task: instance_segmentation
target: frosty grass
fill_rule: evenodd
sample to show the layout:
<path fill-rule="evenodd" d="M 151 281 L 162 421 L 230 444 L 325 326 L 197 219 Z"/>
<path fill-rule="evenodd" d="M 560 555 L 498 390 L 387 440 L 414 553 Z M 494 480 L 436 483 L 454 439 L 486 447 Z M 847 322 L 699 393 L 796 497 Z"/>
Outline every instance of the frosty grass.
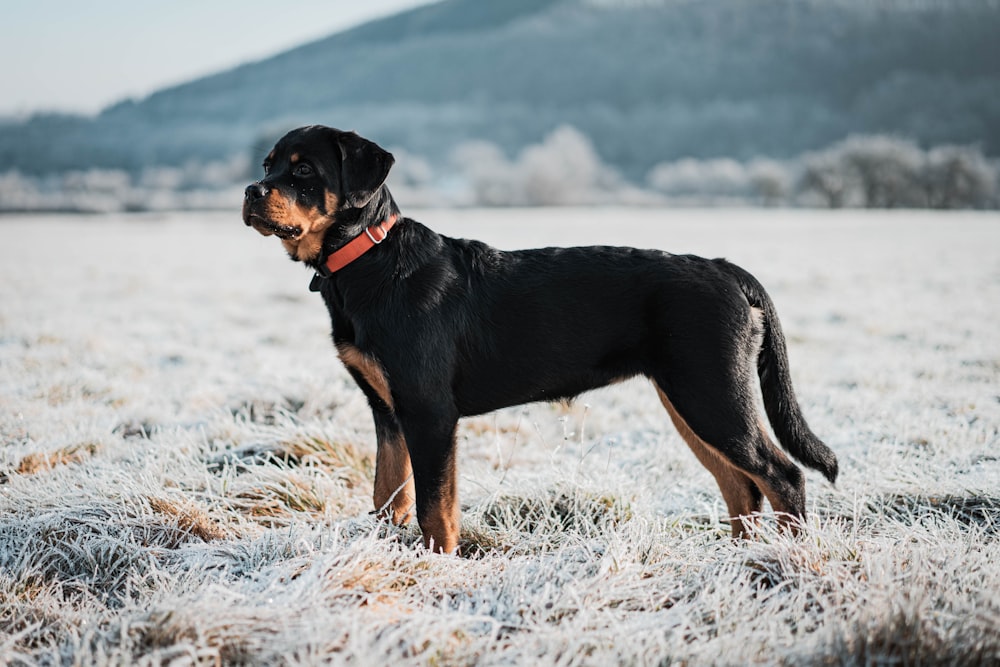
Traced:
<path fill-rule="evenodd" d="M 719 489 L 674 431 L 648 382 L 639 380 L 582 396 L 572 404 L 537 404 L 464 420 L 458 431 L 463 557 L 432 555 L 421 548 L 418 529 L 383 526 L 370 516 L 375 438 L 366 402 L 334 356 L 325 308 L 307 289 L 310 273 L 285 258 L 279 244 L 247 230 L 236 215 L 0 217 L 0 664 L 417 664 L 458 665 L 765 664 L 996 664 L 1000 657 L 1000 214 L 986 213 L 526 209 L 407 212 L 445 234 L 478 238 L 506 248 L 604 243 L 728 257 L 756 274 L 773 294 L 788 339 L 795 386 L 810 424 L 840 457 L 841 475 L 836 488 L 808 473 L 808 522 L 799 538 L 780 534 L 767 516 L 754 542 L 732 542 Z"/>

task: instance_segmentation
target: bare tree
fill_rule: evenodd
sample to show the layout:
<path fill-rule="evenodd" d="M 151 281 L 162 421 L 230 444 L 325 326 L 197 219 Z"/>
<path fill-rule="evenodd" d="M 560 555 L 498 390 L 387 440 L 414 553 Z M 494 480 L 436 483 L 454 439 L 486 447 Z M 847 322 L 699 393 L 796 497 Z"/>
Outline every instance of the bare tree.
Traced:
<path fill-rule="evenodd" d="M 835 152 L 829 150 L 807 154 L 802 159 L 801 173 L 797 189 L 805 198 L 818 197 L 828 208 L 841 208 L 848 204 L 851 191 L 857 189 L 857 174 L 848 171 Z"/>
<path fill-rule="evenodd" d="M 862 189 L 864 206 L 869 208 L 921 207 L 924 198 L 921 185 L 921 173 L 924 161 L 924 154 L 916 144 L 908 140 L 881 135 L 868 136 L 852 136 L 832 148 L 842 162 L 845 170 L 856 174 Z"/>
<path fill-rule="evenodd" d="M 758 157 L 747 165 L 747 171 L 751 188 L 756 195 L 760 203 L 766 206 L 777 206 L 788 200 L 791 183 L 791 177 L 789 169 L 786 165 L 777 161 Z"/>
<path fill-rule="evenodd" d="M 933 208 L 980 208 L 987 207 L 996 203 L 998 172 L 986 159 L 978 148 L 970 146 L 945 145 L 928 151 L 924 174 L 924 180 L 927 197 L 927 205 Z"/>

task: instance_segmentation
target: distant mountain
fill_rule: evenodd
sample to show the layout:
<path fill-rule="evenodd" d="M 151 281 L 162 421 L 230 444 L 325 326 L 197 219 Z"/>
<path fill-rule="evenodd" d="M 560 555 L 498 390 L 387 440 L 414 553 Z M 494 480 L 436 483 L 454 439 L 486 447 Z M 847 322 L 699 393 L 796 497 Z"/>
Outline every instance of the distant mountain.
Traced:
<path fill-rule="evenodd" d="M 655 163 L 685 157 L 784 157 L 827 145 L 852 133 L 889 133 L 911 138 L 922 144 L 977 143 L 990 155 L 1000 154 L 1000 2 L 993 0 L 562 0 L 445 0 L 352 29 L 269 58 L 112 106 L 93 118 L 49 114 L 0 125 L 0 164 L 31 174 L 95 166 L 136 170 L 153 164 L 176 165 L 263 150 L 284 130 L 307 122 L 355 129 L 389 147 L 402 148 L 440 163 L 462 141 L 486 138 L 511 154 L 562 124 L 571 124 L 591 139 L 601 158 L 632 177 L 640 177 Z"/>

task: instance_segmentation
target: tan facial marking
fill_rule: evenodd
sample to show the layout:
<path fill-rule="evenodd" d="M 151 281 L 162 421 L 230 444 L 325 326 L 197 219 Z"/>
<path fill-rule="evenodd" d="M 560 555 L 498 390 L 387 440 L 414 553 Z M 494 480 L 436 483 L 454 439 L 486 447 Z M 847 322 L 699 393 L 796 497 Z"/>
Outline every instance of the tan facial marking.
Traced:
<path fill-rule="evenodd" d="M 324 199 L 325 209 L 328 215 L 334 215 L 337 210 L 339 205 L 339 201 L 336 195 L 330 191 L 326 191 Z"/>
<path fill-rule="evenodd" d="M 300 155 L 297 153 L 293 153 L 290 157 L 290 162 L 291 164 L 295 164 L 300 161 Z"/>
<path fill-rule="evenodd" d="M 376 460 L 376 471 L 373 497 L 376 514 L 388 518 L 396 525 L 403 525 L 412 518 L 415 508 L 415 495 L 410 458 L 404 439 L 399 435 L 388 439 L 379 441 Z"/>
<path fill-rule="evenodd" d="M 292 212 L 294 203 L 278 190 L 272 189 L 266 195 L 259 211 L 252 211 L 256 214 L 278 225 L 300 229 L 299 221 Z M 277 232 L 269 228 L 262 223 L 253 222 L 256 229 L 262 234 L 267 236 Z"/>
<path fill-rule="evenodd" d="M 282 244 L 292 258 L 301 261 L 314 260 L 320 253 L 325 232 L 333 224 L 336 207 L 326 206 L 329 213 L 325 213 L 316 208 L 304 207 L 296 203 L 285 210 L 285 224 L 294 225 L 302 230 L 300 234 L 294 238 L 282 240 Z M 336 196 L 327 192 L 326 198 L 328 203 L 332 200 L 336 202 Z"/>
<path fill-rule="evenodd" d="M 338 354 L 343 363 L 349 368 L 360 374 L 387 406 L 393 408 L 393 402 L 387 376 L 380 363 L 373 358 L 366 354 L 350 343 L 337 343 Z"/>

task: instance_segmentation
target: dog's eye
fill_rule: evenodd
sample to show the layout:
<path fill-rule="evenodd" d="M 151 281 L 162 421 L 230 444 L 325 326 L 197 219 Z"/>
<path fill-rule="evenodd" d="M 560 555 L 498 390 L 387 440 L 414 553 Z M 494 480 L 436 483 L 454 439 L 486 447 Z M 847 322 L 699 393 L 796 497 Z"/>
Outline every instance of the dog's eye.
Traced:
<path fill-rule="evenodd" d="M 299 177 L 307 177 L 312 175 L 313 171 L 310 165 L 306 164 L 298 164 L 293 173 L 294 176 Z"/>
<path fill-rule="evenodd" d="M 269 174 L 271 166 L 270 162 L 264 162 L 262 165 L 265 175 Z"/>

